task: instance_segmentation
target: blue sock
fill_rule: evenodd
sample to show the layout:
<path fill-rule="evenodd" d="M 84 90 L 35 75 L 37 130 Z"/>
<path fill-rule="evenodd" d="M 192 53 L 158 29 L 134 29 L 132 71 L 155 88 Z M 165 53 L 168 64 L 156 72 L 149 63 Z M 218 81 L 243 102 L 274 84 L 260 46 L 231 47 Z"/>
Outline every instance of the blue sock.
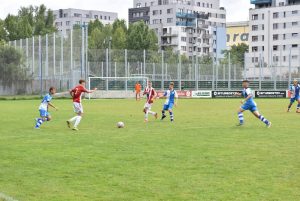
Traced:
<path fill-rule="evenodd" d="M 36 128 L 40 128 L 40 127 L 44 121 L 42 120 L 44 119 L 39 118 L 36 123 L 36 127 L 35 125 Z"/>
<path fill-rule="evenodd" d="M 269 121 L 265 118 L 263 118 L 265 117 L 261 115 L 260 114 L 259 119 L 267 125 L 269 125 Z"/>
<path fill-rule="evenodd" d="M 173 112 L 169 112 L 171 121 L 175 120 L 174 119 L 174 117 Z"/>
<path fill-rule="evenodd" d="M 240 124 L 243 124 L 244 123 L 244 119 L 243 114 L 244 113 L 240 112 L 239 111 L 238 116 Z"/>

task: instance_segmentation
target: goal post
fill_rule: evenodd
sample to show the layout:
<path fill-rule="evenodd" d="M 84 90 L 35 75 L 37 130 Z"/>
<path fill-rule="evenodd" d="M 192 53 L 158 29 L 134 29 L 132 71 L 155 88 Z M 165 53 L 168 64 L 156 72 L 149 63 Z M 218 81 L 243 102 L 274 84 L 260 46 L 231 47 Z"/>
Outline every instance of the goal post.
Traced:
<path fill-rule="evenodd" d="M 88 94 L 88 99 L 95 98 L 129 98 L 130 94 L 131 96 L 134 89 L 136 81 L 137 82 L 141 83 L 142 88 L 145 88 L 149 79 L 148 77 L 144 77 L 140 76 L 142 77 L 89 77 L 88 80 L 88 89 L 90 90 L 96 88 L 98 89 L 96 93 L 94 94 Z"/>

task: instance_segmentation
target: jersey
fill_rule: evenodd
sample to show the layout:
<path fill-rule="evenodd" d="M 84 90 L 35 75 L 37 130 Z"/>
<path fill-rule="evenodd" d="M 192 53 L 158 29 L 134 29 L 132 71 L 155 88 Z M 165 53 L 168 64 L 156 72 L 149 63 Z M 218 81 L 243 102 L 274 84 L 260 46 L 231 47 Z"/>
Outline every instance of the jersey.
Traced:
<path fill-rule="evenodd" d="M 140 84 L 136 84 L 135 86 L 135 90 L 136 92 L 140 92 L 141 90 L 141 85 Z"/>
<path fill-rule="evenodd" d="M 144 92 L 144 95 L 145 93 L 147 95 L 147 99 L 146 103 L 151 104 L 153 103 L 153 100 L 152 100 L 154 97 L 156 93 L 155 89 L 151 87 L 152 88 L 147 87 Z"/>
<path fill-rule="evenodd" d="M 88 91 L 85 87 L 81 85 L 78 85 L 73 89 L 70 91 L 73 92 L 73 102 L 81 103 L 81 99 L 82 95 L 84 92 L 88 92 Z"/>
<path fill-rule="evenodd" d="M 41 103 L 39 107 L 39 110 L 48 111 L 48 105 L 51 100 L 52 100 L 52 96 L 50 94 L 46 94 L 43 98 Z"/>
<path fill-rule="evenodd" d="M 300 90 L 300 86 L 298 83 L 296 86 L 292 85 L 290 86 L 291 98 L 298 98 L 299 96 Z"/>
<path fill-rule="evenodd" d="M 244 88 L 242 92 L 243 97 L 246 98 L 250 95 L 252 95 L 252 97 L 248 99 L 245 103 L 245 104 L 252 105 L 256 105 L 256 103 L 254 101 L 254 96 L 252 90 L 249 88 Z"/>
<path fill-rule="evenodd" d="M 165 97 L 167 97 L 165 104 L 168 105 L 170 104 L 174 104 L 175 100 L 175 98 L 178 98 L 178 95 L 176 91 L 174 90 L 167 90 L 164 94 Z"/>

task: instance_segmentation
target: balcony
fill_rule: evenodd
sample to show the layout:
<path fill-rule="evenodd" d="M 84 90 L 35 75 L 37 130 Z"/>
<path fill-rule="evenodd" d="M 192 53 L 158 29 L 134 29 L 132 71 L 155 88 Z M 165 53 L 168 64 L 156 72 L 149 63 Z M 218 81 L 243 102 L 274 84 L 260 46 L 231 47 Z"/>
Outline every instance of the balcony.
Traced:
<path fill-rule="evenodd" d="M 169 32 L 163 32 L 162 36 L 160 37 L 174 37 L 178 36 L 179 32 L 178 34 L 178 31 L 172 31 L 171 33 Z"/>
<path fill-rule="evenodd" d="M 251 0 L 251 4 L 271 4 L 272 2 L 272 0 Z"/>
<path fill-rule="evenodd" d="M 176 17 L 180 18 L 195 19 L 197 18 L 197 15 L 192 13 L 185 13 L 177 12 L 176 15 Z"/>
<path fill-rule="evenodd" d="M 178 41 L 170 41 L 172 42 L 168 41 L 162 41 L 161 46 L 178 46 Z"/>

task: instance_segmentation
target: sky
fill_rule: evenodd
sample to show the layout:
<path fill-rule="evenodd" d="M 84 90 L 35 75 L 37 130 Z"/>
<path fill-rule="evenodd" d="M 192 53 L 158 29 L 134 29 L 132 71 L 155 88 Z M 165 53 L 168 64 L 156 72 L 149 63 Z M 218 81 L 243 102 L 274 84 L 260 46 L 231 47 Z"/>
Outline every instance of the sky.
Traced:
<path fill-rule="evenodd" d="M 61 1 L 55 0 L 0 0 L 0 18 L 3 19 L 9 14 L 17 14 L 18 10 L 21 6 L 25 7 L 31 5 L 36 5 L 45 4 L 47 8 L 54 10 L 62 8 L 76 8 L 92 10 L 97 10 L 117 12 L 119 14 L 119 18 L 127 20 L 128 16 L 128 8 L 133 7 L 133 0 L 59 0 Z M 221 6 L 225 7 L 227 11 L 227 22 L 241 21 L 248 20 L 248 11 L 251 6 L 250 4 L 250 0 L 221 0 Z"/>

